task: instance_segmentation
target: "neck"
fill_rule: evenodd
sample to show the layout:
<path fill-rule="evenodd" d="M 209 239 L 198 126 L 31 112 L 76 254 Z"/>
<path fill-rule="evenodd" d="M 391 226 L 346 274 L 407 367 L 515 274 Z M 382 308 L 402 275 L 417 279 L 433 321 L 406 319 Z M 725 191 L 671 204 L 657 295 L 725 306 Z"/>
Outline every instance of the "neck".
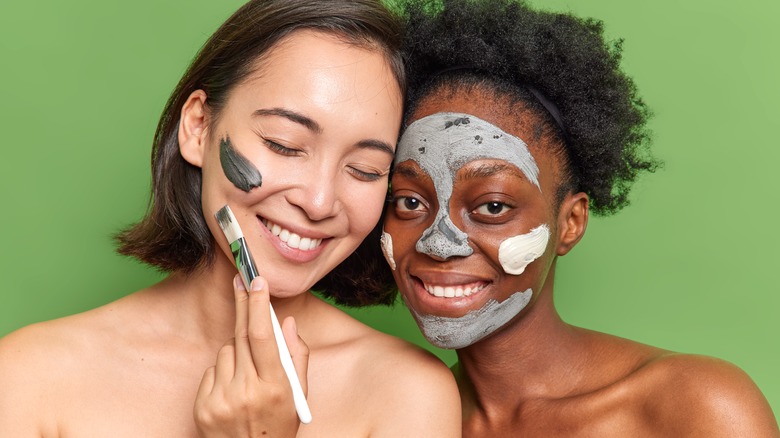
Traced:
<path fill-rule="evenodd" d="M 190 274 L 174 273 L 160 283 L 154 286 L 150 292 L 149 297 L 166 301 L 173 318 L 166 317 L 171 330 L 197 343 L 209 345 L 218 348 L 229 339 L 234 337 L 235 329 L 235 294 L 233 288 L 233 279 L 238 270 L 227 257 L 222 257 L 218 254 L 213 264 Z M 302 317 L 307 311 L 312 301 L 319 301 L 310 292 L 303 292 L 293 297 L 281 299 L 272 298 L 272 304 L 280 322 L 287 316 L 295 316 L 300 334 L 307 330 L 305 321 L 311 319 Z"/>
<path fill-rule="evenodd" d="M 577 372 L 585 361 L 581 331 L 563 322 L 554 307 L 552 293 L 552 274 L 549 279 L 535 301 L 530 304 L 525 313 L 491 336 L 457 352 L 459 361 L 454 370 L 460 388 L 464 412 L 464 421 L 477 412 L 488 417 L 499 417 L 512 416 L 529 400 L 563 398 L 576 387 L 582 373 Z"/>

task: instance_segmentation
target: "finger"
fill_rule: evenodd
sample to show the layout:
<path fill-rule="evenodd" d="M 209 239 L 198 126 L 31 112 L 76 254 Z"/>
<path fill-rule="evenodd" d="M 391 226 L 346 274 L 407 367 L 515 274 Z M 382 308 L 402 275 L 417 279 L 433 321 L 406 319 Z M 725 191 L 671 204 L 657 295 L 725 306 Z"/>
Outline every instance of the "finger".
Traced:
<path fill-rule="evenodd" d="M 254 365 L 260 378 L 267 381 L 277 381 L 284 377 L 271 319 L 270 295 L 267 283 L 263 277 L 257 277 L 251 284 L 249 296 L 248 323 L 249 344 Z"/>
<path fill-rule="evenodd" d="M 232 381 L 235 373 L 235 350 L 234 341 L 232 338 L 222 346 L 219 351 L 217 357 L 217 361 L 215 367 L 215 387 L 221 385 L 225 387 Z"/>
<path fill-rule="evenodd" d="M 295 319 L 292 317 L 286 317 L 282 324 L 282 330 L 297 374 L 303 390 L 304 394 L 308 394 L 307 381 L 307 375 L 309 356 L 309 348 L 303 340 L 298 334 Z"/>
<path fill-rule="evenodd" d="M 256 376 L 257 374 L 252 359 L 250 346 L 248 336 L 248 319 L 249 297 L 241 277 L 237 274 L 233 280 L 236 310 L 235 327 L 235 367 L 236 375 L 247 375 Z"/>
<path fill-rule="evenodd" d="M 216 370 L 215 365 L 206 369 L 202 378 L 197 392 L 196 399 L 196 405 L 198 400 L 202 400 L 206 397 L 211 393 L 215 383 L 216 377 Z"/>
<path fill-rule="evenodd" d="M 193 416 L 197 424 L 199 424 L 199 420 L 202 420 L 209 404 L 209 398 L 213 390 L 216 378 L 216 368 L 213 366 L 205 370 L 198 389 L 193 407 Z"/>

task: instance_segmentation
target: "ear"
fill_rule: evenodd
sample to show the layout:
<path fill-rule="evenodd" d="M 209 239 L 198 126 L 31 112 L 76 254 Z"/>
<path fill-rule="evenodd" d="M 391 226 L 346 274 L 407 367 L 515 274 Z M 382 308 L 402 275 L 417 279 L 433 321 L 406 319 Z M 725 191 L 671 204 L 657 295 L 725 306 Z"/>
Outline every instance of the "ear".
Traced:
<path fill-rule="evenodd" d="M 195 90 L 188 98 L 182 107 L 178 132 L 178 139 L 180 152 L 183 158 L 191 164 L 198 167 L 202 167 L 207 137 L 206 132 L 206 97 L 206 93 L 202 90 Z"/>
<path fill-rule="evenodd" d="M 557 255 L 562 256 L 568 253 L 580 240 L 583 236 L 587 227 L 589 208 L 589 197 L 584 193 L 580 192 L 575 194 L 568 194 L 560 205 L 558 220 L 559 229 L 558 244 L 556 249 Z"/>

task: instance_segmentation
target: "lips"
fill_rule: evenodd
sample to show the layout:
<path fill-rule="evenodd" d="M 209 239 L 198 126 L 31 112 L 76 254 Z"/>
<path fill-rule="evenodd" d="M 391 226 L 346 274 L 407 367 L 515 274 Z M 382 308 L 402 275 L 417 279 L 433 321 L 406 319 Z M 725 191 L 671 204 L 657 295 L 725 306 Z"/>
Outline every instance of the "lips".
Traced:
<path fill-rule="evenodd" d="M 482 277 L 452 270 L 433 270 L 419 269 L 409 273 L 411 277 L 417 285 L 431 296 L 439 298 L 460 298 L 469 297 L 477 294 L 491 284 L 491 281 Z"/>
<path fill-rule="evenodd" d="M 266 228 L 275 236 L 276 236 L 289 247 L 293 249 L 297 249 L 303 251 L 311 251 L 317 248 L 321 245 L 323 238 L 304 237 L 266 219 L 261 219 Z"/>
<path fill-rule="evenodd" d="M 467 297 L 482 290 L 487 284 L 483 282 L 455 285 L 433 285 L 423 282 L 423 287 L 429 294 L 437 297 L 454 298 L 467 296 Z"/>
<path fill-rule="evenodd" d="M 490 299 L 492 295 L 491 289 L 493 285 L 493 280 L 469 274 L 446 270 L 417 270 L 408 273 L 406 290 L 403 291 L 404 299 L 408 307 L 419 314 L 447 317 L 460 317 L 472 310 L 478 309 L 484 305 L 485 301 Z"/>

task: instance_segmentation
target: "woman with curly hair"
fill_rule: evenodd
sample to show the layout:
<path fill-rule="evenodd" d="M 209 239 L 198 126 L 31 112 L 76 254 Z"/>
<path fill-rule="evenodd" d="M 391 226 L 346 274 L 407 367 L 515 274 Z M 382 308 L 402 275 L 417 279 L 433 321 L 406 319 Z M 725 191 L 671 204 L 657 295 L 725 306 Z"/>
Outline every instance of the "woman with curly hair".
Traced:
<path fill-rule="evenodd" d="M 642 171 L 653 171 L 658 164 L 649 151 L 648 112 L 632 80 L 620 70 L 621 44 L 605 42 L 601 22 L 534 10 L 519 0 L 452 0 L 439 4 L 412 1 L 405 5 L 408 22 L 406 44 L 409 87 L 404 131 L 398 147 L 392 181 L 392 202 L 384 221 L 383 247 L 401 293 L 423 334 L 435 346 L 457 350 L 458 362 L 453 368 L 461 393 L 464 436 L 778 436 L 778 427 L 766 400 L 748 376 L 735 366 L 712 358 L 680 354 L 566 324 L 555 309 L 553 294 L 557 258 L 568 253 L 585 234 L 589 212 L 610 215 L 627 205 L 631 184 Z"/>

